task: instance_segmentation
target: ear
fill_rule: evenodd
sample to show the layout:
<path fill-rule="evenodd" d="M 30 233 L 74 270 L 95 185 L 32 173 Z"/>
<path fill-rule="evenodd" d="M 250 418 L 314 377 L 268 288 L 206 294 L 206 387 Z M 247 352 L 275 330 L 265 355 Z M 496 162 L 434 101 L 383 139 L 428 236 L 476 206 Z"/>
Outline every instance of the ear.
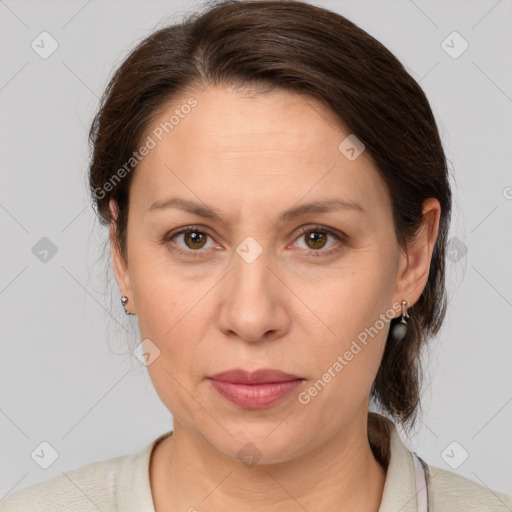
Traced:
<path fill-rule="evenodd" d="M 402 300 L 407 300 L 410 308 L 417 302 L 425 287 L 428 279 L 433 251 L 438 235 L 441 210 L 440 204 L 438 200 L 434 198 L 428 198 L 423 202 L 422 213 L 423 219 L 421 227 L 416 238 L 409 243 L 405 252 L 401 252 L 398 276 L 393 302 L 401 303 Z"/>
<path fill-rule="evenodd" d="M 129 309 L 131 313 L 135 314 L 134 307 L 134 302 L 129 275 L 127 262 L 121 252 L 116 239 L 117 229 L 118 206 L 115 199 L 110 199 L 109 206 L 113 220 L 111 223 L 109 235 L 113 266 L 115 278 L 119 288 L 121 295 L 126 295 L 131 299 L 129 303 Z"/>

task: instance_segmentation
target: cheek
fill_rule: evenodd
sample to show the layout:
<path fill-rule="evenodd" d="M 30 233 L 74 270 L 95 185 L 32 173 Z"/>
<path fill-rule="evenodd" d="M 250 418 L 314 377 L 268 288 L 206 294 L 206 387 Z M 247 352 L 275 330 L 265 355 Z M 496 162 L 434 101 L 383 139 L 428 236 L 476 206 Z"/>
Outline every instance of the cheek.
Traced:
<path fill-rule="evenodd" d="M 354 253 L 331 272 L 310 279 L 301 281 L 300 288 L 298 280 L 294 283 L 298 295 L 305 298 L 305 302 L 311 310 L 314 321 L 323 331 L 326 344 L 333 350 L 340 348 L 340 343 L 346 342 L 356 337 L 361 331 L 372 326 L 381 314 L 385 313 L 391 305 L 395 282 L 393 276 L 391 261 L 385 261 L 386 255 L 373 248 Z M 315 286 L 311 287 L 311 282 L 315 282 Z"/>
<path fill-rule="evenodd" d="M 334 432 L 336 428 L 354 413 L 368 397 L 379 367 L 385 345 L 390 320 L 384 319 L 377 312 L 371 322 L 361 319 L 370 315 L 361 315 L 346 319 L 346 324 L 337 323 L 337 337 L 322 346 L 322 340 L 318 341 L 320 347 L 310 353 L 310 360 L 315 362 L 316 375 L 298 398 L 303 414 L 309 417 L 322 418 L 322 423 Z M 381 313 L 385 315 L 385 308 Z"/>
<path fill-rule="evenodd" d="M 186 416 L 192 417 L 200 413 L 193 398 L 196 394 L 196 387 L 204 378 L 204 373 L 208 361 L 207 352 L 203 346 L 205 338 L 203 327 L 200 321 L 204 322 L 204 314 L 200 308 L 180 308 L 179 311 L 168 307 L 146 312 L 141 320 L 140 330 L 144 337 L 152 340 L 158 348 L 158 356 L 147 368 L 154 387 L 161 400 L 176 417 L 182 419 Z"/>
<path fill-rule="evenodd" d="M 200 275 L 189 272 L 185 274 L 182 269 L 172 264 L 164 247 L 147 249 L 135 255 L 132 260 L 130 276 L 132 288 L 136 302 L 141 336 L 159 339 L 164 339 L 173 334 L 182 318 L 186 323 L 188 314 L 196 308 L 209 280 L 204 278 L 204 272 Z"/>
<path fill-rule="evenodd" d="M 382 262 L 382 255 L 374 258 L 361 259 L 346 272 L 342 272 L 318 293 L 311 298 L 312 310 L 319 313 L 314 323 L 319 330 L 315 338 L 313 327 L 308 338 L 316 341 L 309 346 L 311 361 L 315 361 L 317 383 L 305 399 L 310 400 L 311 406 L 322 410 L 321 414 L 336 415 L 359 403 L 369 394 L 380 364 L 392 318 L 396 315 L 391 303 L 394 286 L 387 263 Z M 334 410 L 326 410 L 334 404 Z"/>

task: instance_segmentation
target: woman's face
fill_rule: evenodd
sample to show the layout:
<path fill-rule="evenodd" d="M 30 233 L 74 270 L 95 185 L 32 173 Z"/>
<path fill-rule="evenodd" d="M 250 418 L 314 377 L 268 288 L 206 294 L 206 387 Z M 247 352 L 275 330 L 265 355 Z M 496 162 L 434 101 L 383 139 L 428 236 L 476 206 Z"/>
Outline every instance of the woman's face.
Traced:
<path fill-rule="evenodd" d="M 358 150 L 325 110 L 313 100 L 282 92 L 249 97 L 221 88 L 212 88 L 174 101 L 149 129 L 144 140 L 150 149 L 136 169 L 130 192 L 126 266 L 115 252 L 115 275 L 122 292 L 130 297 L 127 308 L 138 316 L 142 340 L 151 340 L 148 370 L 158 394 L 174 417 L 174 423 L 225 455 L 235 458 L 239 450 L 249 442 L 256 445 L 261 463 L 283 461 L 314 449 L 348 425 L 355 415 L 367 410 L 369 393 L 378 369 L 392 317 L 399 316 L 398 303 L 405 297 L 412 306 L 422 290 L 405 278 L 407 261 L 396 242 L 389 196 L 371 160 L 364 151 L 357 157 Z M 237 405 L 217 392 L 208 376 L 238 367 L 250 371 L 262 368 L 276 369 L 304 378 L 290 394 L 265 407 L 253 408 Z M 197 206 L 196 214 L 175 206 L 157 207 L 174 198 Z M 305 208 L 307 204 L 332 202 L 333 208 L 325 211 Z M 342 201 L 358 206 L 338 207 L 333 201 Z M 283 216 L 285 211 L 297 209 L 296 215 Z M 214 210 L 219 218 L 200 214 Z"/>

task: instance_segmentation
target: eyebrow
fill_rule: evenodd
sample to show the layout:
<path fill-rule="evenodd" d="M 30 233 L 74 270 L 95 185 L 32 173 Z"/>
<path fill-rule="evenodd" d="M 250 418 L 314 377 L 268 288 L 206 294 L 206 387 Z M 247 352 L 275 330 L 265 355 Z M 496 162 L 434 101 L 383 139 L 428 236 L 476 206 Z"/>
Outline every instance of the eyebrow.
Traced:
<path fill-rule="evenodd" d="M 283 212 L 278 219 L 278 223 L 284 223 L 309 213 L 328 213 L 341 210 L 346 210 L 366 213 L 366 210 L 359 203 L 338 198 L 327 198 L 327 199 L 300 205 L 289 209 Z M 147 211 L 159 211 L 173 208 L 178 209 L 206 218 L 218 221 L 224 223 L 222 212 L 217 209 L 185 199 L 173 197 L 163 200 L 156 200 Z"/>

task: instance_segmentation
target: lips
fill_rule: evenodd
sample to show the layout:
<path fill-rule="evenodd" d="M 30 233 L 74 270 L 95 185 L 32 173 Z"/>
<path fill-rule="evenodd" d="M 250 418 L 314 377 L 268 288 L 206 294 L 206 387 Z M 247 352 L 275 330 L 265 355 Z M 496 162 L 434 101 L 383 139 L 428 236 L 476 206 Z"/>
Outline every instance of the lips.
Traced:
<path fill-rule="evenodd" d="M 210 379 L 237 384 L 258 384 L 277 383 L 298 380 L 303 380 L 299 376 L 283 372 L 279 370 L 271 369 L 259 369 L 252 372 L 238 368 L 218 373 L 210 377 Z"/>
<path fill-rule="evenodd" d="M 259 409 L 267 407 L 277 403 L 282 400 L 300 386 L 305 379 L 295 375 L 272 369 L 261 369 L 251 372 L 241 369 L 236 369 L 218 373 L 207 378 L 215 390 L 226 399 L 235 404 L 241 407 L 249 409 Z"/>

